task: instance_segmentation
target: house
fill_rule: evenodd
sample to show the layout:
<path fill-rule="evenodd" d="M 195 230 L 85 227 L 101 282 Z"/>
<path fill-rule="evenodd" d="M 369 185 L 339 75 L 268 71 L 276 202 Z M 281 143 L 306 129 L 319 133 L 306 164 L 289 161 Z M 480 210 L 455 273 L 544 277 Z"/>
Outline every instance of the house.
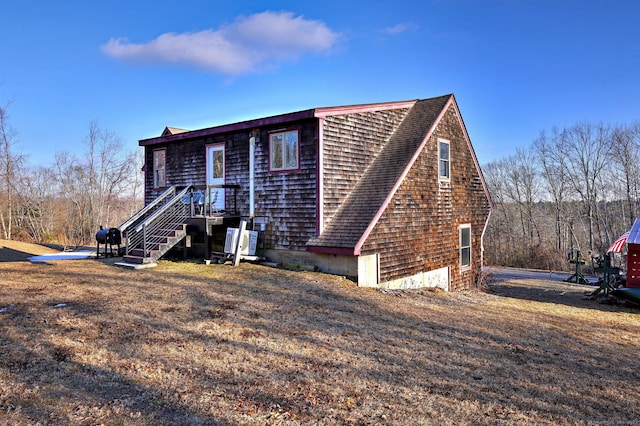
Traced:
<path fill-rule="evenodd" d="M 222 249 L 227 229 L 245 219 L 258 236 L 258 252 L 276 262 L 313 266 L 320 271 L 352 277 L 362 286 L 393 288 L 439 287 L 454 290 L 472 287 L 482 267 L 482 239 L 493 206 L 454 95 L 450 94 L 428 99 L 311 109 L 191 131 L 166 127 L 161 136 L 138 141 L 145 151 L 146 171 L 145 201 L 147 212 L 139 214 L 121 228 L 131 242 L 130 260 L 135 257 L 134 246 L 138 246 L 137 256 L 144 261 L 149 253 L 182 241 L 182 249 L 196 256 L 208 256 L 213 251 Z M 141 232 L 142 224 L 155 208 L 173 203 L 182 212 L 170 221 L 177 232 L 158 243 L 149 242 L 145 251 L 135 239 L 133 228 Z"/>

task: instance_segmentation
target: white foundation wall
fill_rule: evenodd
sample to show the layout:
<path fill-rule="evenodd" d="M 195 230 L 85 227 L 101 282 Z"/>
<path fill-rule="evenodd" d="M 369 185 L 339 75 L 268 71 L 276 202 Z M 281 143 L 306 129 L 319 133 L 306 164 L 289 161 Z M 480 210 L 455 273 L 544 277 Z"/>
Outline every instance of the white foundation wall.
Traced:
<path fill-rule="evenodd" d="M 379 284 L 377 287 L 391 289 L 405 289 L 428 288 L 440 288 L 446 291 L 450 290 L 450 267 L 444 267 L 435 270 L 424 272 L 394 280 L 385 282 Z"/>
<path fill-rule="evenodd" d="M 319 270 L 330 274 L 341 275 L 351 278 L 358 276 L 358 257 L 356 256 L 335 255 L 327 254 L 315 254 L 314 258 Z"/>
<path fill-rule="evenodd" d="M 379 254 L 355 256 L 325 254 L 321 254 L 303 251 L 277 250 L 265 250 L 264 254 L 269 260 L 290 266 L 297 267 L 301 269 L 316 270 L 326 273 L 344 276 L 353 279 L 357 279 L 358 286 L 379 288 L 394 289 L 440 288 L 446 291 L 450 291 L 450 267 L 445 267 L 382 283 L 379 282 Z"/>
<path fill-rule="evenodd" d="M 379 281 L 379 253 L 368 255 L 361 255 L 357 257 L 358 261 L 358 271 L 357 275 L 358 279 L 358 286 L 367 287 L 378 287 Z"/>
<path fill-rule="evenodd" d="M 274 262 L 291 265 L 295 265 L 299 266 L 303 269 L 316 270 L 326 273 L 354 278 L 358 275 L 358 257 L 354 256 L 337 255 L 329 254 L 322 254 L 303 251 L 281 250 L 270 249 L 264 251 L 264 256 Z"/>

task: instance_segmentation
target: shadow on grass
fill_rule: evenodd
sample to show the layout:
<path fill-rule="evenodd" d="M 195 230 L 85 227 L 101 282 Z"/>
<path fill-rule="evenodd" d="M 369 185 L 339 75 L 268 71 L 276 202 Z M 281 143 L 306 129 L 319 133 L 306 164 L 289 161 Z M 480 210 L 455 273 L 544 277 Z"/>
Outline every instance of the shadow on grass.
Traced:
<path fill-rule="evenodd" d="M 0 390 L 0 411 L 6 413 L 8 421 L 23 424 L 24 417 L 35 424 L 101 424 L 106 417 L 107 423 L 126 424 L 227 425 L 225 420 L 196 413 L 186 405 L 177 403 L 153 388 L 134 381 L 114 371 L 75 361 L 74 349 L 63 343 L 65 336 L 80 336 L 75 329 L 58 323 L 62 312 L 70 316 L 95 317 L 103 313 L 99 304 L 89 302 L 87 306 L 77 301 L 69 303 L 55 303 L 65 299 L 60 296 L 41 305 L 22 303 L 10 305 L 0 317 L 4 327 L 0 330 L 0 372 L 11 378 L 13 386 Z M 22 330 L 30 330 L 31 334 L 19 340 L 14 336 Z"/>
<path fill-rule="evenodd" d="M 606 380 L 616 377 L 612 382 L 624 388 L 632 388 L 639 375 L 631 367 L 611 366 L 611 358 L 596 345 L 580 343 L 556 330 L 537 329 L 537 337 L 517 328 L 488 330 L 481 321 L 489 318 L 494 325 L 502 323 L 500 311 L 474 318 L 470 311 L 458 322 L 410 311 L 382 308 L 378 301 L 387 297 L 361 289 L 345 293 L 314 283 L 312 274 L 282 272 L 282 280 L 268 283 L 262 279 L 261 268 L 242 269 L 242 281 L 215 280 L 215 292 L 186 291 L 192 305 L 210 306 L 220 302 L 220 296 L 239 298 L 235 315 L 224 318 L 235 327 L 250 330 L 260 336 L 294 344 L 290 347 L 265 346 L 254 339 L 228 339 L 217 346 L 216 351 L 236 353 L 263 352 L 273 364 L 273 372 L 255 375 L 248 371 L 242 383 L 260 383 L 264 385 L 238 389 L 237 384 L 224 389 L 228 394 L 237 394 L 257 408 L 284 404 L 292 410 L 297 409 L 301 417 L 312 415 L 307 398 L 299 398 L 301 390 L 310 390 L 309 376 L 316 380 L 337 373 L 338 377 L 354 377 L 353 387 L 340 382 L 341 391 L 324 395 L 323 405 L 344 406 L 349 399 L 370 391 L 359 387 L 364 383 L 380 386 L 390 393 L 416 392 L 414 401 L 406 400 L 406 409 L 428 394 L 458 401 L 480 402 L 487 405 L 501 404 L 524 413 L 542 413 L 546 416 L 572 418 L 581 410 L 585 412 L 584 419 L 594 418 L 598 412 L 616 412 L 624 418 L 631 406 L 605 397 L 586 396 L 577 390 L 562 390 L 566 380 L 579 378 L 589 382 L 594 376 Z M 171 277 L 180 276 L 180 280 L 206 283 L 206 279 L 189 275 L 171 274 L 162 278 L 158 273 L 158 285 L 171 287 L 175 281 Z M 268 307 L 263 311 L 250 310 L 252 300 Z M 267 383 L 279 380 L 282 385 L 269 392 Z M 552 342 L 566 343 L 567 339 L 575 344 L 568 347 L 554 347 Z M 302 355 L 294 348 L 311 347 L 312 351 Z M 513 374 L 519 375 L 517 383 L 513 383 Z M 321 415 L 331 415 L 327 409 Z M 274 360 L 288 360 L 281 364 Z"/>
<path fill-rule="evenodd" d="M 30 257 L 35 255 L 28 253 L 6 247 L 0 247 L 0 262 L 17 262 L 28 261 Z"/>
<path fill-rule="evenodd" d="M 46 271 L 55 280 L 77 282 L 88 290 L 79 300 L 69 300 L 69 313 L 97 332 L 96 342 L 115 359 L 159 364 L 167 371 L 175 371 L 192 389 L 205 389 L 237 412 L 227 414 L 232 422 L 241 422 L 238 416 L 284 412 L 300 421 L 348 423 L 351 418 L 363 424 L 426 421 L 431 417 L 456 422 L 486 422 L 488 418 L 505 421 L 532 418 L 542 423 L 629 421 L 640 415 L 635 399 L 623 399 L 605 390 L 615 386 L 625 392 L 635 388 L 640 378 L 636 369 L 611 362 L 616 355 L 592 340 L 578 341 L 561 329 L 547 324 L 529 324 L 524 313 L 519 321 L 504 321 L 503 313 L 472 305 L 467 307 L 438 305 L 437 297 L 421 299 L 421 308 L 411 294 L 401 298 L 363 289 L 355 289 L 353 284 L 317 274 L 276 271 L 244 264 L 240 268 L 192 266 L 190 274 L 163 269 L 139 271 L 105 270 L 90 283 L 83 274 L 59 269 Z M 143 424 L 161 420 L 175 424 L 223 422 L 222 417 L 212 418 L 193 400 L 178 404 L 167 394 L 179 391 L 170 383 L 155 387 L 151 382 L 137 383 L 107 368 L 87 367 L 76 362 L 66 346 L 58 345 L 48 337 L 55 333 L 75 340 L 90 330 L 60 329 L 55 323 L 29 324 L 28 310 L 5 324 L 14 329 L 11 337 L 2 335 L 0 367 L 17 380 L 36 385 L 35 376 L 55 377 L 60 382 L 51 386 L 64 397 L 79 401 L 86 397 L 95 406 L 121 405 L 129 413 L 141 412 Z M 187 342 L 205 352 L 181 355 L 179 364 L 167 354 L 176 352 Z M 106 303 L 110 293 L 146 301 L 116 306 Z M 20 320 L 40 333 L 18 340 Z M 33 409 L 33 419 L 47 421 L 46 413 Z M 21 359 L 34 359 L 36 363 L 20 364 Z M 27 348 L 33 344 L 41 348 L 37 353 Z M 462 404 L 472 411 L 456 411 Z M 47 304 L 59 301 L 48 297 Z"/>

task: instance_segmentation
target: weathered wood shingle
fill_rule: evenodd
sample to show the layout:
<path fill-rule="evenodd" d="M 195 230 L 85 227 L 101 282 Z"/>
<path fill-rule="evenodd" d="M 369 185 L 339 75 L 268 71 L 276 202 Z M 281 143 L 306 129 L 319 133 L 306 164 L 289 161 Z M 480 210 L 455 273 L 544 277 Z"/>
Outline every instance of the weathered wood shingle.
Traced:
<path fill-rule="evenodd" d="M 319 236 L 310 240 L 308 245 L 314 247 L 355 249 L 367 229 L 372 223 L 408 166 L 411 159 L 416 155 L 416 151 L 424 139 L 452 95 L 417 101 L 409 111 L 394 133 L 385 141 L 380 141 L 383 148 L 371 163 L 342 203 L 333 217 Z"/>
<path fill-rule="evenodd" d="M 481 267 L 482 251 L 482 234 L 491 207 L 475 157 L 455 103 L 450 103 L 435 127 L 415 161 L 367 238 L 361 249 L 362 254 L 378 253 L 380 261 L 380 282 L 391 281 L 426 271 L 449 268 L 451 290 L 472 287 Z M 450 181 L 441 181 L 438 176 L 438 138 L 446 139 L 450 144 L 451 172 Z M 460 267 L 460 252 L 459 231 L 461 225 L 471 225 L 471 267 L 465 268 Z"/>

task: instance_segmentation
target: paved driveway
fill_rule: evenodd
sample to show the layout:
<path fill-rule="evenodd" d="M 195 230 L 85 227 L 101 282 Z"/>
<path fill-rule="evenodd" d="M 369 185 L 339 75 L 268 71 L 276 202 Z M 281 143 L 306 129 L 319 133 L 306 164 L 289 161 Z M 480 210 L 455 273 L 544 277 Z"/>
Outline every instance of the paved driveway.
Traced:
<path fill-rule="evenodd" d="M 494 282 L 499 282 L 513 280 L 544 280 L 558 282 L 563 282 L 573 273 L 565 272 L 555 272 L 553 271 L 549 272 L 545 271 L 511 268 L 490 268 L 492 280 Z M 585 277 L 594 285 L 598 280 L 598 277 L 589 277 Z"/>

